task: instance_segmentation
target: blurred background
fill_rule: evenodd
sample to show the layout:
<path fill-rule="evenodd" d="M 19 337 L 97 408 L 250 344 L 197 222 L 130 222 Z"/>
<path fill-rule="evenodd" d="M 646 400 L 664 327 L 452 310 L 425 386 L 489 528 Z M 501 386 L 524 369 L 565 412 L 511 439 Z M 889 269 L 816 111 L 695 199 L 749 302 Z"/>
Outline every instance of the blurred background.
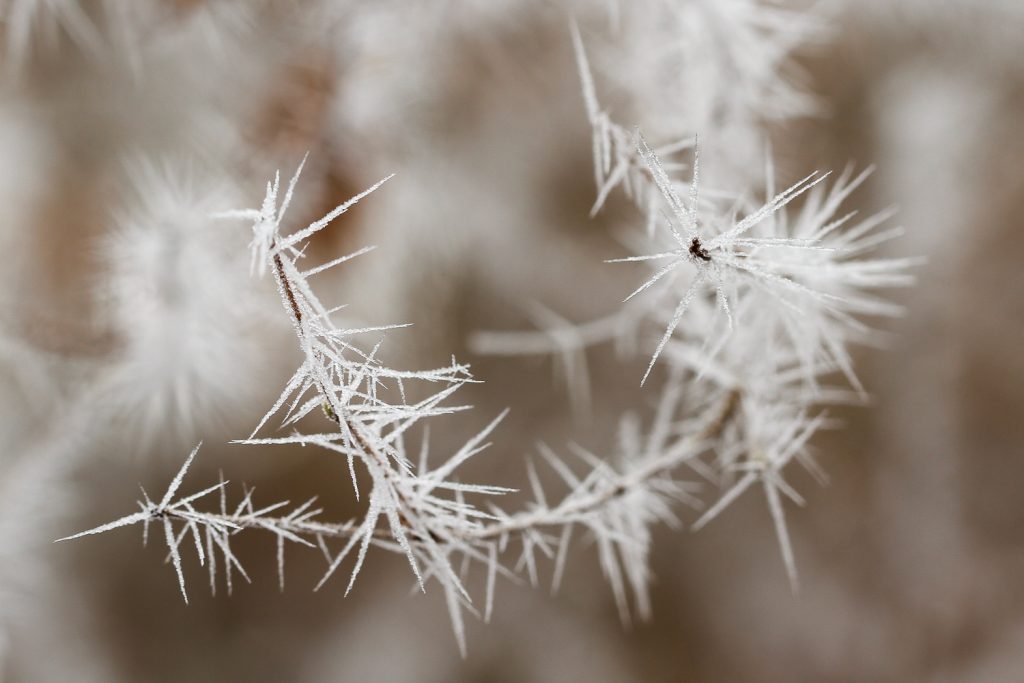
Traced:
<path fill-rule="evenodd" d="M 226 0 L 0 0 L 3 72 L 0 106 L 0 675 L 3 681 L 971 681 L 1024 681 L 1024 276 L 1020 216 L 1024 206 L 1024 7 L 1014 0 L 867 0 L 789 6 L 808 21 L 774 65 L 807 101 L 787 112 L 694 105 L 708 86 L 732 93 L 745 85 L 717 72 L 676 92 L 660 90 L 641 59 L 656 36 L 642 12 L 664 2 L 499 0 L 254 2 Z M 380 249 L 317 282 L 321 297 L 364 324 L 415 323 L 389 335 L 383 351 L 389 362 L 412 369 L 458 356 L 485 382 L 464 390 L 477 409 L 431 429 L 439 450 L 466 438 L 507 405 L 513 411 L 472 473 L 481 481 L 524 486 L 524 458 L 537 442 L 606 445 L 622 410 L 647 408 L 651 400 L 635 385 L 644 364 L 599 348 L 588 356 L 592 394 L 590 411 L 575 411 L 550 359 L 477 356 L 466 342 L 477 329 L 529 329 L 531 301 L 578 322 L 609 312 L 636 286 L 636 271 L 611 267 L 621 226 L 643 220 L 625 197 L 614 195 L 597 219 L 588 217 L 595 196 L 590 137 L 569 30 L 570 16 L 579 21 L 601 95 L 621 123 L 667 134 L 701 127 L 711 187 L 742 193 L 761 181 L 741 148 L 770 142 L 781 183 L 852 162 L 878 169 L 850 203 L 865 214 L 895 205 L 908 234 L 890 246 L 890 255 L 925 255 L 916 287 L 893 294 L 907 315 L 885 323 L 878 348 L 857 350 L 857 367 L 872 402 L 838 411 L 846 427 L 818 435 L 813 447 L 831 477 L 827 487 L 795 475 L 808 506 L 787 511 L 803 589 L 791 594 L 763 499 L 748 494 L 700 533 L 658 528 L 654 548 L 654 620 L 623 628 L 591 547 L 576 547 L 561 591 L 501 584 L 492 623 L 470 622 L 468 658 L 455 647 L 440 590 L 418 594 L 403 560 L 373 552 L 351 596 L 336 581 L 313 593 L 323 562 L 317 553 L 290 552 L 286 589 L 278 592 L 273 541 L 252 533 L 238 547 L 253 584 L 236 583 L 233 596 L 205 593 L 202 569 L 190 562 L 191 604 L 183 604 L 159 544 L 143 548 L 134 529 L 55 546 L 51 540 L 132 512 L 139 486 L 159 492 L 198 440 L 205 444 L 185 486 L 197 490 L 218 476 L 255 485 L 257 501 L 302 500 L 316 493 L 332 520 L 355 513 L 345 464 L 312 450 L 237 446 L 277 396 L 299 357 L 272 284 L 249 278 L 246 226 L 208 220 L 210 211 L 256 206 L 276 168 L 286 175 L 310 152 L 291 220 L 299 228 L 390 172 L 398 176 L 313 241 L 316 263 L 370 243 Z M 720 58 L 711 49 L 686 51 L 686 68 L 701 75 Z M 712 30 L 698 23 L 691 42 Z"/>

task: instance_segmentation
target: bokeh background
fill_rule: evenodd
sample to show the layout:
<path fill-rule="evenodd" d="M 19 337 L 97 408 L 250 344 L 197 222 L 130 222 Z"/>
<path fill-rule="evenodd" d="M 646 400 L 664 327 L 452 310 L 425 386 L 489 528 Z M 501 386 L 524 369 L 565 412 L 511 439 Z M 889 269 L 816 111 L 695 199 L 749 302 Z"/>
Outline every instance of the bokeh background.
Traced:
<path fill-rule="evenodd" d="M 659 528 L 654 548 L 654 619 L 622 627 L 591 547 L 576 548 L 560 592 L 503 584 L 491 624 L 470 622 L 469 657 L 459 658 L 439 590 L 417 595 L 404 561 L 373 553 L 350 597 L 337 582 L 311 592 L 322 568 L 317 553 L 290 552 L 285 592 L 277 590 L 273 541 L 254 534 L 238 547 L 254 583 L 236 583 L 233 596 L 206 594 L 202 569 L 189 564 L 192 604 L 184 605 L 158 543 L 144 549 L 133 530 L 53 546 L 50 540 L 132 511 L 138 484 L 159 491 L 197 441 L 205 444 L 188 482 L 197 489 L 218 475 L 255 485 L 257 500 L 319 498 L 332 518 L 355 512 L 344 464 L 313 451 L 236 446 L 279 392 L 297 357 L 271 283 L 249 280 L 245 226 L 208 221 L 208 211 L 255 205 L 275 168 L 286 174 L 310 151 L 293 218 L 301 226 L 391 171 L 399 175 L 313 243 L 321 257 L 374 243 L 379 250 L 318 283 L 323 297 L 368 324 L 415 323 L 387 337 L 387 359 L 410 368 L 459 356 L 485 381 L 466 390 L 477 410 L 432 431 L 439 449 L 463 439 L 506 405 L 513 411 L 473 473 L 482 481 L 525 485 L 524 458 L 538 440 L 600 447 L 613 438 L 617 415 L 650 402 L 635 384 L 642 366 L 601 348 L 590 354 L 591 410 L 574 411 L 549 359 L 479 357 L 466 343 L 476 329 L 529 329 L 528 303 L 535 301 L 580 322 L 611 310 L 636 283 L 636 273 L 602 263 L 621 254 L 615 230 L 639 216 L 622 196 L 595 220 L 587 217 L 594 198 L 590 141 L 567 21 L 575 14 L 590 39 L 616 42 L 614 1 L 303 2 L 2 0 L 4 77 L 0 101 L 0 679 L 10 681 L 914 681 L 1024 681 L 1024 258 L 1020 216 L 1024 210 L 1024 7 L 1013 0 L 850 0 L 811 7 L 823 30 L 789 57 L 818 112 L 764 125 L 783 180 L 855 162 L 879 168 L 852 202 L 865 213 L 896 205 L 907 232 L 888 253 L 926 256 L 916 287 L 893 294 L 907 315 L 885 323 L 878 348 L 858 350 L 856 361 L 872 402 L 838 411 L 846 426 L 817 436 L 814 447 L 831 478 L 824 488 L 800 474 L 793 481 L 809 503 L 788 513 L 803 589 L 791 594 L 763 499 L 748 494 L 701 533 Z M 629 74 L 608 92 L 612 102 L 629 91 Z M 727 186 L 735 170 L 722 167 L 713 180 Z M 625 123 L 641 123 L 642 115 L 624 108 Z"/>

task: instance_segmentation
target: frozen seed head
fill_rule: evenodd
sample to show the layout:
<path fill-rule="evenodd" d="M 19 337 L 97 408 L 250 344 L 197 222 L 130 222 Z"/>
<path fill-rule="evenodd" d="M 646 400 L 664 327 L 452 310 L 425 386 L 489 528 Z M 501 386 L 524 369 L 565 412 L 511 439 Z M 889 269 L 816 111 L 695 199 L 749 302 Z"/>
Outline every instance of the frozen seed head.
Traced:
<path fill-rule="evenodd" d="M 246 277 L 237 237 L 209 218 L 210 209 L 230 196 L 228 192 L 201 178 L 197 170 L 139 160 L 127 166 L 134 190 L 117 217 L 116 224 L 102 246 L 109 273 L 101 294 L 108 320 L 120 345 L 118 362 L 110 379 L 109 399 L 145 436 L 169 429 L 189 434 L 203 419 L 229 409 L 234 401 L 247 393 L 245 368 L 253 357 L 250 321 L 257 304 Z"/>

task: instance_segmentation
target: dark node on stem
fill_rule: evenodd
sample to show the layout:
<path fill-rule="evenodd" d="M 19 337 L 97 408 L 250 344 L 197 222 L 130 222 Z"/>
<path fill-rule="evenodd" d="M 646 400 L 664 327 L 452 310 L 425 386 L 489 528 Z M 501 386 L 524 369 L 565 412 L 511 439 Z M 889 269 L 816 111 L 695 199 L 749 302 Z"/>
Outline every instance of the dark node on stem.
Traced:
<path fill-rule="evenodd" d="M 712 261 L 709 252 L 702 245 L 698 237 L 694 237 L 690 243 L 689 252 L 693 257 L 709 262 Z"/>

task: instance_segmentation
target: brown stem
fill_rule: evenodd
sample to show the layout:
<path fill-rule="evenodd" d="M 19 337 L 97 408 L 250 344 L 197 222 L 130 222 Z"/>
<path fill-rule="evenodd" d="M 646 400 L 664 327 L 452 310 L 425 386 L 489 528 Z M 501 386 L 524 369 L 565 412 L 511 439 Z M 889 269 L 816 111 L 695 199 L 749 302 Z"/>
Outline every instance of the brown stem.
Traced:
<path fill-rule="evenodd" d="M 352 422 L 343 414 L 330 405 L 330 394 L 325 386 L 316 380 L 320 393 L 331 409 L 327 416 L 346 429 L 359 449 L 367 456 L 373 458 L 381 468 L 386 479 L 390 479 L 392 475 L 388 466 L 388 459 L 386 455 L 377 450 Z M 285 271 L 283 262 L 280 253 L 274 253 L 272 258 L 274 267 L 274 275 L 284 293 L 290 312 L 296 323 L 296 334 L 302 341 L 303 333 L 302 325 L 303 315 L 292 285 Z M 403 494 L 396 489 L 394 493 L 402 502 L 407 502 Z M 276 240 L 269 245 L 271 250 L 275 249 L 277 245 Z M 401 515 L 403 522 L 407 522 L 406 515 Z"/>

